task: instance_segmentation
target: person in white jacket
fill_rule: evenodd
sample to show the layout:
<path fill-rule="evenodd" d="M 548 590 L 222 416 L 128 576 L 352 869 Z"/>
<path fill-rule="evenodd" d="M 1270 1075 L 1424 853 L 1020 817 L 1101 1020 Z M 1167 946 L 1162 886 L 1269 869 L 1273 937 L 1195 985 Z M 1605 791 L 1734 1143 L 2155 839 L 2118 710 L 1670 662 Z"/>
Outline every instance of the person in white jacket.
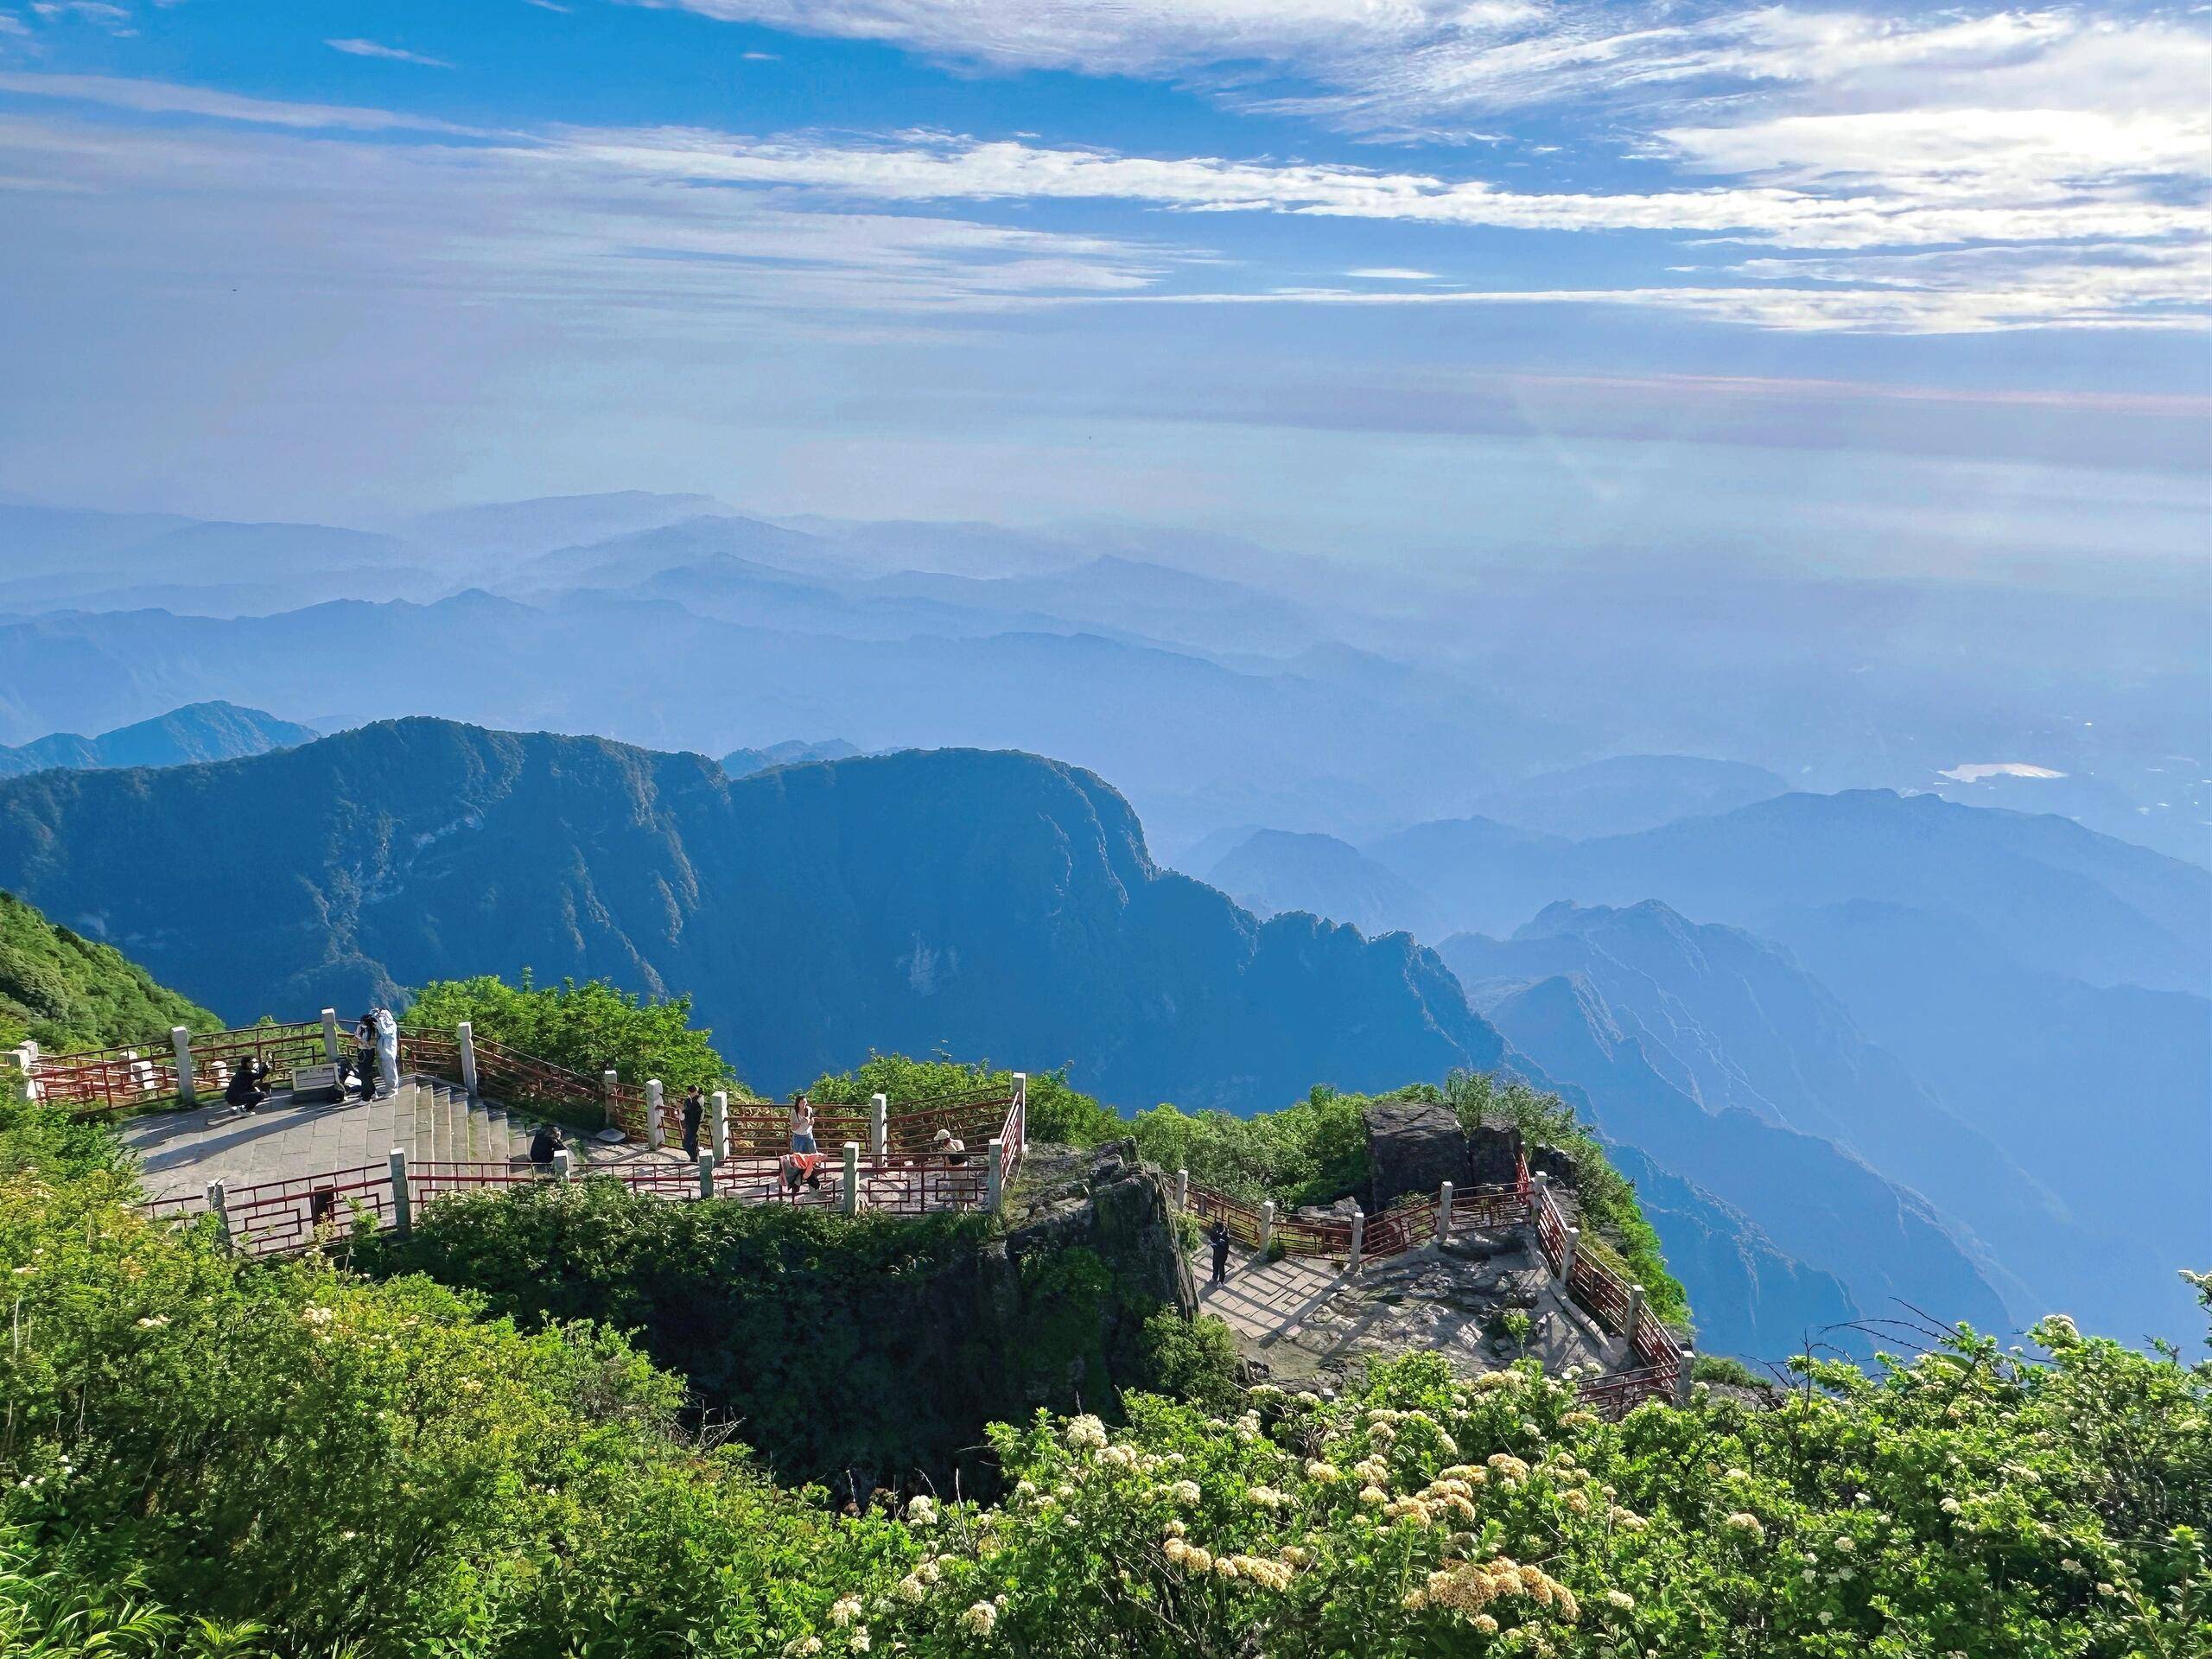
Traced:
<path fill-rule="evenodd" d="M 389 1096 L 396 1091 L 399 1076 L 398 1030 L 395 1018 L 388 1008 L 379 1007 L 374 1014 L 379 1074 L 379 1096 Z"/>

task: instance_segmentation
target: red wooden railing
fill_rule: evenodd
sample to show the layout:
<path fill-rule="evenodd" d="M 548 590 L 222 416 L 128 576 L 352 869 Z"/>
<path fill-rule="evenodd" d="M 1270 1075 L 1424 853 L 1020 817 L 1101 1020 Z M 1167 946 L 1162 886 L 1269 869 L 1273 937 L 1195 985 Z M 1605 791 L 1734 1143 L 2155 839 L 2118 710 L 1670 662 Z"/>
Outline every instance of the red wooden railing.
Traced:
<path fill-rule="evenodd" d="M 120 1113 L 175 1100 L 180 1095 L 175 1053 L 167 1033 L 146 1043 L 38 1058 L 29 1075 L 39 1098 L 87 1114 Z M 213 1034 L 194 1034 L 190 1042 L 195 1090 L 204 1098 L 219 1098 L 232 1071 L 249 1057 L 267 1065 L 276 1084 L 286 1083 L 297 1065 L 321 1063 L 327 1058 L 321 1022 L 251 1027 Z"/>

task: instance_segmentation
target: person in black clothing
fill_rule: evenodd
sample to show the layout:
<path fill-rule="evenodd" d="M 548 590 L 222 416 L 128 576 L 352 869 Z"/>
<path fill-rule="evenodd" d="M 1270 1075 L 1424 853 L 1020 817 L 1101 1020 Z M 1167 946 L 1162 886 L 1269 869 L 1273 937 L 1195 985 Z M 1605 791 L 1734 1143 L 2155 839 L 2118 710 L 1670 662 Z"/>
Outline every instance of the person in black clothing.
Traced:
<path fill-rule="evenodd" d="M 262 1086 L 268 1074 L 267 1065 L 251 1057 L 240 1061 L 226 1083 L 225 1097 L 227 1103 L 250 1112 L 270 1097 L 270 1091 Z"/>
<path fill-rule="evenodd" d="M 353 1069 L 359 1081 L 361 1098 L 365 1102 L 374 1096 L 377 1069 L 377 1031 L 372 1012 L 365 1011 L 356 1025 L 354 1037 L 356 1052 Z"/>
<path fill-rule="evenodd" d="M 1211 1246 L 1212 1260 L 1211 1282 L 1217 1284 L 1224 1283 L 1231 1237 L 1224 1220 L 1217 1218 L 1208 1231 L 1207 1236 Z"/>
<path fill-rule="evenodd" d="M 683 1131 L 683 1142 L 686 1154 L 696 1160 L 699 1154 L 699 1134 L 705 1102 L 703 1093 L 700 1086 L 695 1083 L 688 1089 L 682 1103 Z"/>
<path fill-rule="evenodd" d="M 556 1153 L 565 1149 L 565 1141 L 557 1125 L 544 1123 L 539 1126 L 532 1138 L 528 1156 L 534 1166 L 550 1168 L 554 1162 Z"/>

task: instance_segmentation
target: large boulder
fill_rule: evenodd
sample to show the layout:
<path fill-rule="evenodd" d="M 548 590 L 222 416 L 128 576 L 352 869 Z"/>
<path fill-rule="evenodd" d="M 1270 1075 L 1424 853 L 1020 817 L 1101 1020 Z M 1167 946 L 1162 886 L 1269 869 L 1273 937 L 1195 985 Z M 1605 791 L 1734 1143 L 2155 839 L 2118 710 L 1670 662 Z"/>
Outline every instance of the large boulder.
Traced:
<path fill-rule="evenodd" d="M 1486 1122 L 1477 1125 L 1467 1135 L 1467 1183 L 1473 1187 L 1510 1185 L 1516 1182 L 1523 1140 L 1517 1128 L 1510 1123 Z"/>
<path fill-rule="evenodd" d="M 1380 1212 L 1407 1195 L 1433 1196 L 1445 1180 L 1464 1185 L 1467 1178 L 1468 1146 L 1454 1111 L 1442 1105 L 1414 1101 L 1386 1101 L 1370 1105 L 1365 1113 L 1370 1176 L 1365 1198 L 1369 1213 Z"/>
<path fill-rule="evenodd" d="M 1578 1185 L 1578 1173 L 1572 1155 L 1562 1148 L 1545 1144 L 1540 1144 L 1528 1150 L 1528 1161 L 1531 1174 L 1542 1173 L 1555 1185 L 1573 1188 Z"/>

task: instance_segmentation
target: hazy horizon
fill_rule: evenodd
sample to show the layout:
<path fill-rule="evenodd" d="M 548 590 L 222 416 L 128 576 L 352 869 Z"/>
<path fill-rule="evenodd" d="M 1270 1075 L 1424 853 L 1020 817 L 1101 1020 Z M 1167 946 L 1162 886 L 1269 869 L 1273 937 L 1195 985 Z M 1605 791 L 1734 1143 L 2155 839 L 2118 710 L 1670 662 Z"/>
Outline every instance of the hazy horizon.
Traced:
<path fill-rule="evenodd" d="M 1402 570 L 1593 556 L 1697 573 L 1713 557 L 2073 588 L 2126 578 L 2131 563 L 2200 559 L 2212 434 L 2205 402 L 2206 30 L 2186 9 L 2112 4 L 2041 11 L 1440 4 L 1440 0 L 1150 0 L 1109 9 L 1030 0 L 677 0 L 672 4 L 0 4 L 0 188 L 14 223 L 0 275 L 0 487 L 47 501 L 231 518 L 351 523 L 471 501 L 632 488 L 703 491 L 753 513 L 1046 524 L 1103 517 Z"/>

